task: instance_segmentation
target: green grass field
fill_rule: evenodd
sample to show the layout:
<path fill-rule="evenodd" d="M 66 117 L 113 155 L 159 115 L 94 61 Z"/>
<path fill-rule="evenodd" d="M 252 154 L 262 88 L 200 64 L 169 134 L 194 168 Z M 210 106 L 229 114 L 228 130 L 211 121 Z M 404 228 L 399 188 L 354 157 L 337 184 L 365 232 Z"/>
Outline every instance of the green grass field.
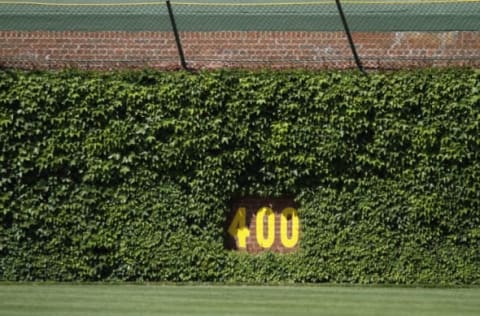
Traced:
<path fill-rule="evenodd" d="M 132 315 L 138 316 L 155 315 L 242 315 L 273 316 L 290 315 L 300 316 L 305 315 L 383 315 L 430 315 L 434 316 L 451 315 L 480 315 L 480 288 L 459 289 L 455 288 L 401 288 L 325 286 L 224 286 L 190 285 L 179 286 L 171 285 L 112 285 L 104 284 L 92 285 L 58 284 L 43 285 L 37 284 L 0 284 L 0 316 L 39 316 L 80 315 L 111 316 Z"/>

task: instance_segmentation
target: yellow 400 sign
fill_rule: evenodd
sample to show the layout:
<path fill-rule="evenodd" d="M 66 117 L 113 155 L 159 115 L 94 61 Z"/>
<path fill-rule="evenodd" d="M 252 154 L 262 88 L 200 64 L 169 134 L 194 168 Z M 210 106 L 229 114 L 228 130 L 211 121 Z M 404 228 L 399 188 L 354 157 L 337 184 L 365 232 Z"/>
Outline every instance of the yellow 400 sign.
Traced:
<path fill-rule="evenodd" d="M 275 212 L 271 207 L 265 206 L 261 206 L 256 212 L 248 211 L 246 207 L 241 207 L 237 208 L 228 228 L 228 234 L 235 240 L 236 248 L 245 249 L 250 252 L 257 252 L 266 249 L 282 252 L 287 252 L 292 250 L 298 245 L 299 239 L 300 223 L 297 211 L 292 207 L 286 207 L 280 212 Z"/>

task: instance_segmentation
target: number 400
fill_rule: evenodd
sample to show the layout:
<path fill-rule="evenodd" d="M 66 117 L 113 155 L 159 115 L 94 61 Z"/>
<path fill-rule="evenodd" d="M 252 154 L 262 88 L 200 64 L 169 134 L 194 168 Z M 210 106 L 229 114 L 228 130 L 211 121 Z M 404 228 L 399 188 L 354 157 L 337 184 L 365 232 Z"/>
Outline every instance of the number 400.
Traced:
<path fill-rule="evenodd" d="M 256 237 L 258 245 L 263 248 L 271 248 L 275 241 L 275 215 L 272 209 L 268 207 L 261 207 L 256 214 Z M 286 248 L 294 248 L 298 242 L 299 236 L 299 220 L 297 211 L 293 208 L 287 207 L 280 213 L 280 243 Z M 228 229 L 228 233 L 233 237 L 236 238 L 239 248 L 246 248 L 247 243 L 247 239 L 250 235 L 250 231 L 246 224 L 247 211 L 245 207 L 240 207 L 237 211 Z M 288 235 L 288 224 L 289 218 L 291 221 L 291 233 Z M 264 228 L 264 222 L 265 218 L 267 219 L 266 234 Z"/>

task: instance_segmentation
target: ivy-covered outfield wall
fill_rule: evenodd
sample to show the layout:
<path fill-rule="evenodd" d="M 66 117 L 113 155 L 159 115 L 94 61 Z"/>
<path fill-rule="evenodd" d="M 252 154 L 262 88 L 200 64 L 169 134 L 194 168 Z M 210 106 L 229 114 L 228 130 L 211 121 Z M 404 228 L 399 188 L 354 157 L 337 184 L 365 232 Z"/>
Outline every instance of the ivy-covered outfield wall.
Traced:
<path fill-rule="evenodd" d="M 425 283 L 480 284 L 480 71 L 459 69 L 376 73 L 365 76 L 351 72 L 267 72 L 221 71 L 194 73 L 174 72 L 126 72 L 104 73 L 70 71 L 62 72 L 0 72 L 0 280 L 112 280 L 285 282 Z M 298 250 L 287 254 L 238 252 L 224 249 L 227 215 L 234 199 L 248 196 L 267 197 L 294 196 L 302 228 Z"/>

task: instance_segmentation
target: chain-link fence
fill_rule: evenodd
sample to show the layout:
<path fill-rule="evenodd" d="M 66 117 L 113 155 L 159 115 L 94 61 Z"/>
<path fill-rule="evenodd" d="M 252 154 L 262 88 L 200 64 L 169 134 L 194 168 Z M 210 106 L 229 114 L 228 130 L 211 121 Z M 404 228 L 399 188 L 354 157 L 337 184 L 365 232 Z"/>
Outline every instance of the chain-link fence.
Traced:
<path fill-rule="evenodd" d="M 159 1 L 105 0 L 101 3 L 93 0 L 51 0 L 42 2 L 18 1 L 0 1 L 0 61 L 7 65 L 13 60 L 52 64 L 56 61 L 83 63 L 121 62 L 165 66 L 164 61 L 184 67 L 212 67 L 236 65 L 277 66 L 388 68 L 397 66 L 434 65 L 480 65 L 480 1 L 470 0 L 325 0 L 313 1 L 255 0 L 228 2 L 224 0 Z"/>

